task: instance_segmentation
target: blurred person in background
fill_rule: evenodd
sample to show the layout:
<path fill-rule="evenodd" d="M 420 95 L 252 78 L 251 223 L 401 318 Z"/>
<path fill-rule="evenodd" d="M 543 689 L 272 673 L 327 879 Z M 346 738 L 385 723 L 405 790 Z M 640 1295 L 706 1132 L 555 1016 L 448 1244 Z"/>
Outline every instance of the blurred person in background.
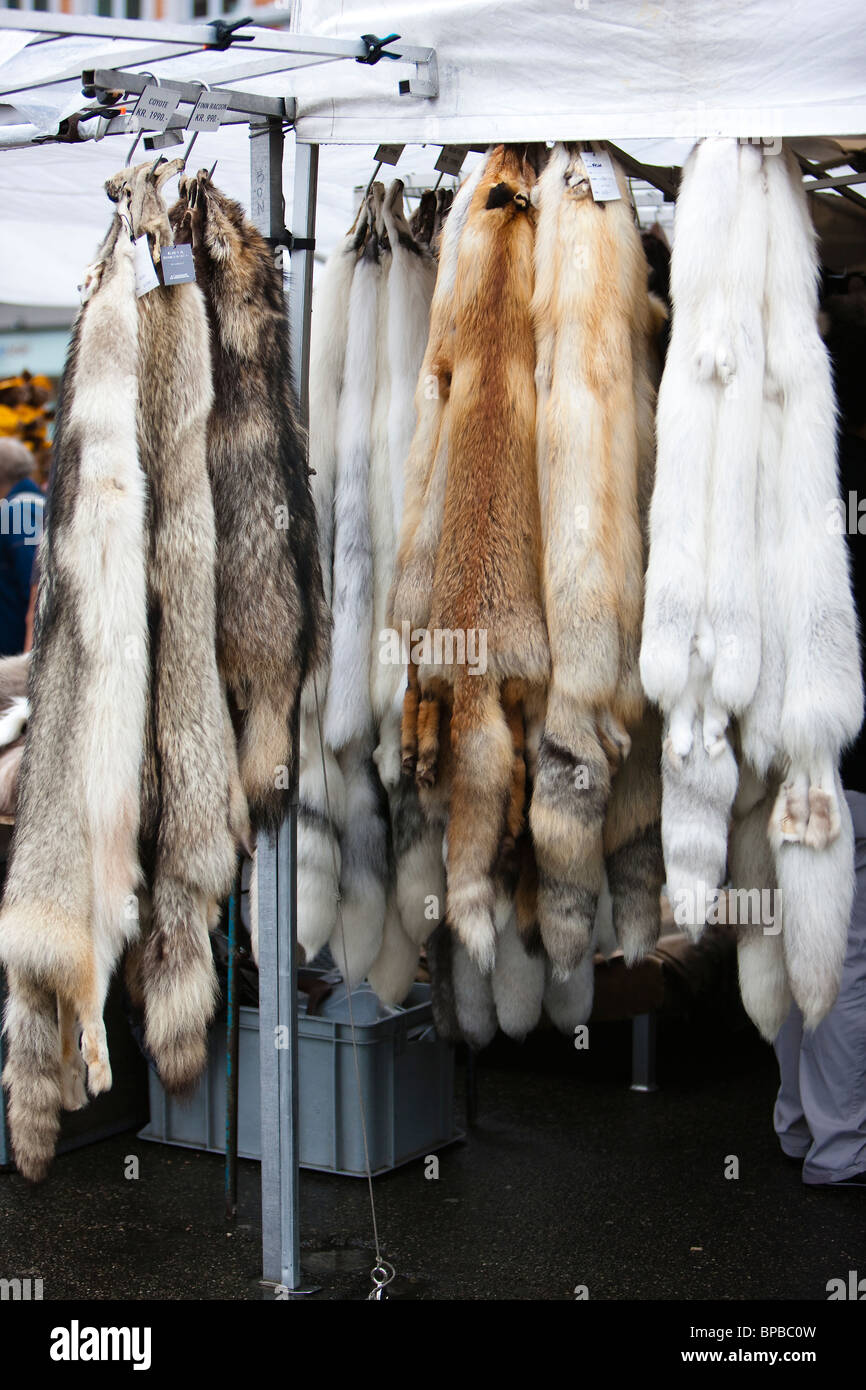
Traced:
<path fill-rule="evenodd" d="M 842 761 L 841 774 L 854 827 L 856 887 L 840 990 L 833 1009 L 811 1034 L 804 1031 L 800 1010 L 794 1005 L 775 1042 L 782 1077 L 773 1119 L 783 1153 L 802 1165 L 803 1183 L 812 1186 L 866 1189 L 866 725 Z M 838 411 L 838 462 L 844 531 L 848 544 L 853 589 L 859 618 L 861 662 L 866 670 L 866 391 L 866 282 L 861 275 L 851 275 L 842 293 L 826 295 L 822 308 L 822 330 L 832 359 Z"/>
<path fill-rule="evenodd" d="M 0 656 L 16 655 L 29 649 L 28 621 L 35 575 L 34 565 L 43 528 L 44 494 L 33 478 L 35 459 L 31 451 L 17 439 L 0 438 Z"/>

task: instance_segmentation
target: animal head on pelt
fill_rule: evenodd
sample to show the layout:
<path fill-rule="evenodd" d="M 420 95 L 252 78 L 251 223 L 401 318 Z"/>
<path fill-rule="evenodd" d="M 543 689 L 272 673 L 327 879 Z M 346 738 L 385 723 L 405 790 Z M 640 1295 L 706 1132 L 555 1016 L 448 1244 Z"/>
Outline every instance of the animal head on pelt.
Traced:
<path fill-rule="evenodd" d="M 282 279 L 273 270 L 273 253 L 268 243 L 250 221 L 242 206 L 224 193 L 213 183 L 207 170 L 180 178 L 178 199 L 170 211 L 169 216 L 176 243 L 192 245 L 197 280 L 213 309 L 219 314 L 221 331 L 227 346 L 233 345 L 245 357 L 257 351 L 258 335 L 266 325 L 254 308 L 266 305 L 269 314 L 283 315 Z"/>
<path fill-rule="evenodd" d="M 173 240 L 166 207 L 161 191 L 166 182 L 183 169 L 183 162 L 180 158 L 167 161 L 149 162 L 125 168 L 114 175 L 106 182 L 105 189 L 108 197 L 127 211 L 133 238 L 147 234 L 154 264 L 159 264 L 162 245 L 171 245 Z"/>

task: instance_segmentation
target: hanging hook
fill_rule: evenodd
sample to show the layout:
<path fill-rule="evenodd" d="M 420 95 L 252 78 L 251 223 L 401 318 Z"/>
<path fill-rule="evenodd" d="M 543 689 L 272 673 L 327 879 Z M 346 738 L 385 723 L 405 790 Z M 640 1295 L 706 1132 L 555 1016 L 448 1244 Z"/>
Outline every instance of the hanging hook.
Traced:
<path fill-rule="evenodd" d="M 190 140 L 182 156 L 183 166 L 185 170 L 188 159 L 199 133 L 198 131 L 194 131 Z M 211 92 L 210 84 L 199 80 L 197 83 L 201 88 L 203 92 Z"/>
<path fill-rule="evenodd" d="M 368 1295 L 368 1300 L 383 1300 L 388 1297 L 384 1289 L 396 1278 L 396 1271 L 393 1265 L 381 1258 L 371 1271 L 371 1279 L 374 1287 Z"/>
<path fill-rule="evenodd" d="M 213 175 L 214 171 L 217 166 L 218 160 L 215 160 L 209 171 L 208 176 L 208 181 L 212 180 Z"/>
<path fill-rule="evenodd" d="M 365 198 L 368 196 L 379 172 L 382 167 L 382 161 L 378 161 L 365 191 Z"/>
<path fill-rule="evenodd" d="M 141 139 L 143 133 L 143 129 L 139 129 L 131 146 L 126 159 L 126 168 L 131 164 L 134 153 Z"/>

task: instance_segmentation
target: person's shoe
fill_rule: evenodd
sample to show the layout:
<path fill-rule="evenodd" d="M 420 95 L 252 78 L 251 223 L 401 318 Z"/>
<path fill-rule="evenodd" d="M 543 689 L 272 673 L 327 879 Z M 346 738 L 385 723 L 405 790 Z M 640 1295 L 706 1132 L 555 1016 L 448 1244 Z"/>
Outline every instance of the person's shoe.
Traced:
<path fill-rule="evenodd" d="M 808 1183 L 807 1186 L 815 1186 L 825 1188 L 845 1188 L 850 1187 L 866 1189 L 866 1171 L 853 1175 L 845 1179 L 820 1183 Z"/>

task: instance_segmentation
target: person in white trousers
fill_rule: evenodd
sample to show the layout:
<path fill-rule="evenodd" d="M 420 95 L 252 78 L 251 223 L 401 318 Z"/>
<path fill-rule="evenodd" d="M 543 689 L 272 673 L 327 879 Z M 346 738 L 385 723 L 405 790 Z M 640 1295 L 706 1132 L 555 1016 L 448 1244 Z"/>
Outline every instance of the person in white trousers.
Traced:
<path fill-rule="evenodd" d="M 774 1043 L 782 1076 L 774 1113 L 774 1126 L 784 1154 L 803 1161 L 802 1177 L 805 1185 L 862 1186 L 866 1191 L 866 794 L 848 791 L 846 795 L 854 824 L 856 888 L 840 991 L 835 1006 L 812 1033 L 804 1033 L 802 1015 L 794 1005 Z"/>

